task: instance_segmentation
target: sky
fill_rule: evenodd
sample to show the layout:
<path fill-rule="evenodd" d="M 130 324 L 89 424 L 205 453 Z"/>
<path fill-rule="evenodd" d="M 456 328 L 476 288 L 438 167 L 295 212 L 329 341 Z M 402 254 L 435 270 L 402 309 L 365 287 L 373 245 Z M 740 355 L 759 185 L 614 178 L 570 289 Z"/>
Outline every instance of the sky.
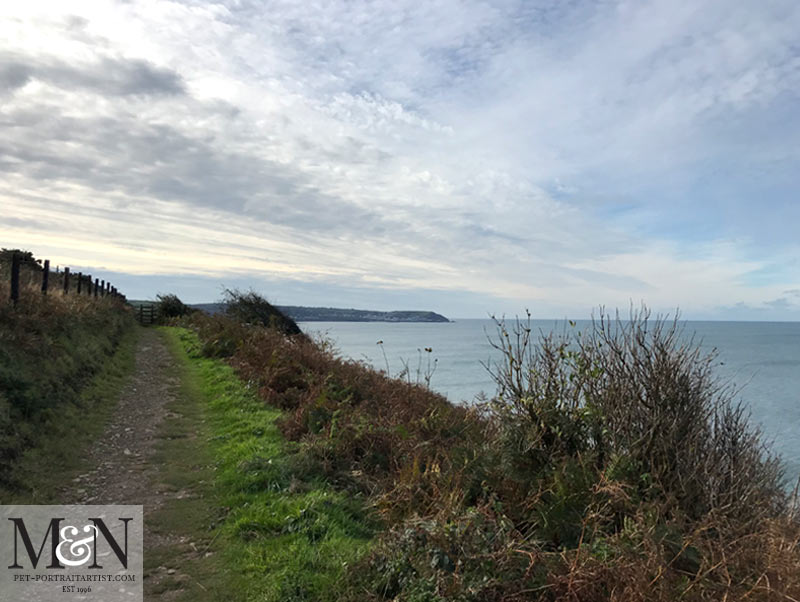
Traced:
<path fill-rule="evenodd" d="M 611 0 L 407 1 L 57 1 L 28 0 L 0 5 L 0 247 L 30 249 L 36 256 L 110 280 L 131 299 L 175 291 L 187 302 L 215 301 L 224 287 L 254 288 L 276 303 L 378 309 L 425 309 L 463 318 L 531 311 L 535 317 L 585 318 L 598 306 L 626 308 L 643 302 L 659 313 L 679 310 L 688 319 L 800 320 L 800 4 L 795 0 Z"/>

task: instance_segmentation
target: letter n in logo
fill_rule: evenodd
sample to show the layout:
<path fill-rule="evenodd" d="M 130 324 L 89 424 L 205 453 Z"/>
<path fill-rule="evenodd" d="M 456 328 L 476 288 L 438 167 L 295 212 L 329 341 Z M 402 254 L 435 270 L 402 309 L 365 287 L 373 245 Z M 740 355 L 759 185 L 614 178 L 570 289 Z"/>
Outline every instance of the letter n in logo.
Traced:
<path fill-rule="evenodd" d="M 133 518 L 118 518 L 124 525 L 124 529 L 125 541 L 124 545 L 125 551 L 123 552 L 119 544 L 114 538 L 103 520 L 99 518 L 90 518 L 89 520 L 93 522 L 95 526 L 95 534 L 94 557 L 93 564 L 88 568 L 98 568 L 102 569 L 102 566 L 97 564 L 97 545 L 96 540 L 98 531 L 102 534 L 124 568 L 128 569 L 128 524 Z"/>

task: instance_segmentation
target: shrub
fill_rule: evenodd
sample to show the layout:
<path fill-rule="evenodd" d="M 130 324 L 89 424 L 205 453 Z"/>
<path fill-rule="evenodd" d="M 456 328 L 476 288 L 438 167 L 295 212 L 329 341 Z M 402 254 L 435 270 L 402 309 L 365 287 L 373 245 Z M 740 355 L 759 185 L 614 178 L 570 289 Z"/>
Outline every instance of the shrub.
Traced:
<path fill-rule="evenodd" d="M 385 528 L 369 555 L 351 567 L 342 600 L 450 601 L 598 600 L 768 600 L 800 597 L 800 526 L 789 513 L 781 484 L 779 462 L 765 450 L 757 431 L 748 426 L 744 410 L 712 376 L 712 358 L 702 355 L 672 320 L 652 319 L 646 311 L 626 321 L 600 316 L 591 329 L 535 338 L 529 322 L 499 323 L 496 344 L 503 359 L 489 368 L 498 384 L 497 396 L 479 407 L 456 407 L 421 383 L 394 378 L 333 354 L 329 345 L 221 316 L 192 315 L 206 354 L 227 355 L 241 378 L 256 389 L 265 401 L 286 410 L 280 426 L 286 437 L 298 443 L 292 466 L 304 480 L 323 478 L 340 488 L 366 493 Z"/>
<path fill-rule="evenodd" d="M 258 294 L 252 290 L 246 293 L 236 290 L 226 289 L 224 297 L 225 311 L 226 315 L 242 323 L 264 326 L 275 329 L 287 335 L 300 335 L 301 331 L 295 322 Z"/>
<path fill-rule="evenodd" d="M 712 512 L 724 514 L 725 518 L 744 526 L 781 514 L 786 506 L 780 461 L 766 448 L 758 431 L 748 423 L 748 414 L 731 389 L 722 385 L 713 375 L 714 352 L 704 354 L 692 338 L 683 333 L 677 320 L 652 319 L 647 309 L 631 313 L 629 321 L 603 314 L 585 331 L 570 330 L 560 336 L 546 335 L 533 343 L 529 320 L 509 328 L 501 321 L 495 347 L 503 352 L 503 361 L 491 368 L 499 390 L 492 407 L 500 425 L 503 447 L 514 447 L 509 460 L 532 472 L 555 457 L 590 456 L 597 469 L 624 479 L 642 495 L 660 498 L 694 521 Z"/>
<path fill-rule="evenodd" d="M 190 314 L 195 310 L 182 302 L 178 296 L 174 294 L 167 294 L 165 295 L 157 295 L 157 310 L 159 319 L 166 319 L 179 318 Z"/>

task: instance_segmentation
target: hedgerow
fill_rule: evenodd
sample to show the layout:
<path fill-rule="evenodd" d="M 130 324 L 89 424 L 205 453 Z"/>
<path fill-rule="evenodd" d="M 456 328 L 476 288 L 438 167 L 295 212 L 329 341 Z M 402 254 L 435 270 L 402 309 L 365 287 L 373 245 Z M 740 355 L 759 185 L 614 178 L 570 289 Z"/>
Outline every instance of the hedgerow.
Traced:
<path fill-rule="evenodd" d="M 529 321 L 499 322 L 494 344 L 501 360 L 488 366 L 498 385 L 495 397 L 473 407 L 455 406 L 429 389 L 336 356 L 328 344 L 219 316 L 192 315 L 191 320 L 207 355 L 225 357 L 266 402 L 287 412 L 279 427 L 287 438 L 299 443 L 294 478 L 324 478 L 342 490 L 366 493 L 384 529 L 370 553 L 351 568 L 341 599 L 414 601 L 631 600 L 788 600 L 800 598 L 800 528 L 786 489 L 779 460 L 771 454 L 732 391 L 713 378 L 713 355 L 704 355 L 674 320 L 653 319 L 645 309 L 625 319 L 601 315 L 587 331 L 569 330 L 558 336 L 532 333 Z"/>
<path fill-rule="evenodd" d="M 79 404 L 82 389 L 100 370 L 115 351 L 122 337 L 134 327 L 135 319 L 119 298 L 69 294 L 53 290 L 44 296 L 36 285 L 22 284 L 19 302 L 15 305 L 9 300 L 9 284 L 5 281 L 0 284 L 0 483 L 4 483 L 14 462 L 42 435 L 41 428 L 47 421 L 56 419 L 62 409 Z"/>

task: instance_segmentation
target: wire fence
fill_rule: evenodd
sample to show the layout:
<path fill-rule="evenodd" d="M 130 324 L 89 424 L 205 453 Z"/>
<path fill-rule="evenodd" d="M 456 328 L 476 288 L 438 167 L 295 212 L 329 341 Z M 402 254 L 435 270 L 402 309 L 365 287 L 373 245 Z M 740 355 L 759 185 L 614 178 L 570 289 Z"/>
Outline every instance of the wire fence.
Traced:
<path fill-rule="evenodd" d="M 33 257 L 31 253 L 14 250 L 10 251 L 3 249 L 3 267 L 8 264 L 8 276 L 10 283 L 10 300 L 15 307 L 20 302 L 20 292 L 22 287 L 30 287 L 39 288 L 43 296 L 55 291 L 65 294 L 85 295 L 90 297 L 99 298 L 108 296 L 126 301 L 125 295 L 121 294 L 115 286 L 103 279 L 95 278 L 90 274 L 85 274 L 81 271 L 75 272 L 66 266 L 62 270 L 50 271 L 50 259 L 38 260 Z"/>

